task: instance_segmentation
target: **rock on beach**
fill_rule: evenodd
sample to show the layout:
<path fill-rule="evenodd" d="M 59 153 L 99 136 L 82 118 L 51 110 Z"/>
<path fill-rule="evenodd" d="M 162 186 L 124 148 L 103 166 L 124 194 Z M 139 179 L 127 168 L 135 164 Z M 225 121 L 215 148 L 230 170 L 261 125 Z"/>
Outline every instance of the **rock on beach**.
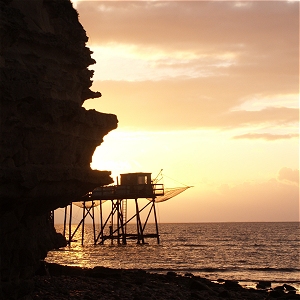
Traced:
<path fill-rule="evenodd" d="M 266 290 L 246 289 L 241 286 L 236 281 L 226 281 L 223 283 L 214 283 L 207 279 L 192 275 L 188 276 L 179 275 L 175 272 L 165 274 L 149 273 L 143 270 L 135 269 L 114 269 L 102 267 L 96 267 L 92 269 L 88 269 L 77 267 L 62 266 L 57 264 L 47 263 L 43 275 L 36 275 L 34 278 L 35 287 L 30 300 L 36 300 L 45 299 L 49 300 L 84 299 L 99 299 L 103 300 L 114 299 L 146 300 L 155 299 L 159 300 L 178 299 L 203 299 L 207 300 L 234 299 L 255 300 L 276 299 L 300 299 L 300 295 L 294 294 L 289 294 L 282 291 L 271 291 L 275 293 L 273 294 Z"/>

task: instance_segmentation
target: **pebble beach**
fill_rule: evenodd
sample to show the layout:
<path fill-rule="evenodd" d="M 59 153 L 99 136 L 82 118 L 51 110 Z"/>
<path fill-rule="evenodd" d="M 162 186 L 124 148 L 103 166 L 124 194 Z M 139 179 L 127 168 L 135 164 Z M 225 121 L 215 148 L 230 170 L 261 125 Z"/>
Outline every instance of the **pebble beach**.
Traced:
<path fill-rule="evenodd" d="M 159 299 L 163 300 L 170 299 L 204 299 L 208 300 L 225 299 L 240 299 L 251 300 L 274 299 L 300 299 L 300 296 L 292 286 L 287 284 L 270 288 L 270 282 L 259 282 L 257 288 L 244 289 L 237 281 L 219 279 L 218 282 L 213 282 L 205 278 L 188 273 L 184 275 L 180 275 L 175 272 L 168 272 L 164 274 L 151 273 L 138 269 L 128 270 L 107 268 L 103 267 L 85 268 L 65 266 L 52 263 L 45 263 L 34 279 L 34 290 L 30 297 L 34 300 L 42 299 L 53 300 L 76 299 L 101 299 L 105 300 L 114 299 L 129 299 L 142 300 Z"/>

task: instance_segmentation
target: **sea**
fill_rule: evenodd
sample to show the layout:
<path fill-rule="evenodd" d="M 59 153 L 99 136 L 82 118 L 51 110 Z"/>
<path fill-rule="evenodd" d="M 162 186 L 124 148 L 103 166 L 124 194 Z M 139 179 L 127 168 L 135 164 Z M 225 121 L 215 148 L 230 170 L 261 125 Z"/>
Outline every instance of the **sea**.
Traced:
<path fill-rule="evenodd" d="M 244 223 L 189 223 L 159 224 L 160 244 L 157 244 L 157 239 L 152 238 L 146 239 L 147 244 L 139 245 L 134 241 L 130 241 L 125 245 L 119 245 L 115 242 L 107 241 L 102 245 L 94 245 L 92 225 L 85 224 L 84 246 L 81 245 L 81 232 L 75 235 L 74 240 L 70 246 L 49 252 L 46 261 L 72 266 L 89 267 L 101 266 L 113 268 L 134 269 L 141 269 L 157 273 L 166 273 L 170 270 L 182 275 L 190 273 L 216 281 L 220 279 L 238 281 L 243 287 L 255 287 L 259 281 L 271 281 L 272 287 L 285 283 L 294 286 L 300 294 L 300 222 L 276 222 L 272 223 L 266 222 L 256 223 L 246 222 Z M 56 225 L 57 232 L 63 232 L 63 225 Z M 135 229 L 136 224 L 128 224 L 128 231 Z M 154 224 L 148 224 L 150 232 L 155 230 Z"/>

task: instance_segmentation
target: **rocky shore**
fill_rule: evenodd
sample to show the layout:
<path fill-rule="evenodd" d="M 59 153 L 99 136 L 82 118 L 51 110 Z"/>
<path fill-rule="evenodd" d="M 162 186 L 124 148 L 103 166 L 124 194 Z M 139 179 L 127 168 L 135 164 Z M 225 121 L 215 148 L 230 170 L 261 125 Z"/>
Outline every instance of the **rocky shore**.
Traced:
<path fill-rule="evenodd" d="M 100 98 L 101 92 L 91 90 L 93 71 L 88 67 L 96 62 L 91 56 L 92 52 L 86 45 L 88 38 L 78 19 L 78 14 L 69 0 L 44 0 L 24 1 L 0 0 L 0 128 L 0 299 L 17 299 L 15 295 L 27 293 L 31 285 L 31 279 L 39 265 L 40 260 L 45 258 L 49 250 L 59 248 L 66 244 L 64 238 L 55 231 L 51 211 L 66 205 L 97 187 L 112 183 L 111 171 L 91 170 L 90 165 L 94 151 L 103 141 L 104 136 L 117 127 L 118 121 L 115 115 L 85 109 L 82 105 L 86 99 Z"/>
<path fill-rule="evenodd" d="M 163 300 L 170 299 L 204 299 L 208 300 L 225 299 L 241 299 L 250 300 L 273 299 L 300 299 L 300 295 L 296 294 L 296 290 L 290 285 L 284 285 L 273 288 L 269 288 L 269 284 L 261 282 L 257 289 L 244 289 L 238 282 L 232 281 L 222 281 L 215 283 L 207 279 L 187 273 L 183 276 L 173 272 L 169 272 L 166 274 L 157 274 L 149 273 L 143 270 L 135 270 L 113 269 L 101 267 L 96 267 L 92 269 L 88 269 L 76 267 L 63 266 L 56 264 L 45 264 L 33 279 L 34 291 L 31 295 L 31 300 L 46 299 L 50 300 L 77 299 L 134 299 L 138 300 L 159 299 Z"/>

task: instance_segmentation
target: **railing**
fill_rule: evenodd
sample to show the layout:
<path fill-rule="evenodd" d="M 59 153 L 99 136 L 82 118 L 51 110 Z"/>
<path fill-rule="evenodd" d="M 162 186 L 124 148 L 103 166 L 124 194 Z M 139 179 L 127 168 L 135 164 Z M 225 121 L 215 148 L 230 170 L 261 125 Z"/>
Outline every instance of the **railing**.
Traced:
<path fill-rule="evenodd" d="M 152 186 L 153 192 L 155 196 L 163 196 L 164 194 L 164 185 L 162 184 L 152 184 Z"/>
<path fill-rule="evenodd" d="M 92 199 L 97 200 L 105 200 L 139 198 L 152 198 L 158 196 L 164 195 L 164 188 L 163 184 L 139 184 L 137 185 L 117 185 L 113 186 L 99 187 L 93 190 L 92 195 Z"/>

